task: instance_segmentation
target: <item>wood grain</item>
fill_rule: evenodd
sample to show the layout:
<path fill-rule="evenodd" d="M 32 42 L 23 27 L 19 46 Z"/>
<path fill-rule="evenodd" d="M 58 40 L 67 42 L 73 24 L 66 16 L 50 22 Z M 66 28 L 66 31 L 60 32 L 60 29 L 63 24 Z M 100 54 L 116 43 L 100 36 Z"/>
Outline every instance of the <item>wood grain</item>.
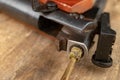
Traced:
<path fill-rule="evenodd" d="M 0 13 L 0 80 L 60 80 L 61 77 L 64 71 L 67 66 L 67 64 L 69 61 L 67 54 L 64 52 L 58 52 L 54 43 L 54 40 L 52 40 L 45 36 L 40 34 L 41 33 L 34 29 L 34 30 L 30 28 L 30 26 L 16 20 L 2 13 Z M 112 1 L 108 1 L 108 5 L 106 7 L 105 11 L 109 11 L 111 14 L 111 20 L 112 28 L 117 31 L 117 36 L 115 45 L 113 47 L 113 53 L 112 57 L 114 61 L 113 67 L 105 69 L 104 68 L 100 68 L 92 64 L 91 59 L 91 57 L 94 52 L 95 46 L 90 50 L 89 55 L 84 57 L 85 58 L 80 61 L 82 62 L 77 63 L 71 77 L 70 76 L 70 80 L 120 80 L 120 34 L 120 9 L 119 11 L 120 5 L 120 0 L 110 0 Z"/>

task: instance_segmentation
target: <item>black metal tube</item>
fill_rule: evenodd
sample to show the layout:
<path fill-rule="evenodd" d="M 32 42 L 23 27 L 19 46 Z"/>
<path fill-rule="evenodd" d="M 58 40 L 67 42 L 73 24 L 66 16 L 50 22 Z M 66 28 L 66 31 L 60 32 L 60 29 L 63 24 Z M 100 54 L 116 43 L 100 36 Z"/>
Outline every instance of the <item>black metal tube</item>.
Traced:
<path fill-rule="evenodd" d="M 32 7 L 30 3 L 30 0 L 6 0 L 8 1 L 4 0 L 0 0 L 0 11 L 1 11 L 10 15 L 13 17 L 15 17 L 15 18 L 25 22 L 36 27 L 38 27 L 38 22 L 40 14 L 41 13 L 34 12 L 32 9 Z"/>

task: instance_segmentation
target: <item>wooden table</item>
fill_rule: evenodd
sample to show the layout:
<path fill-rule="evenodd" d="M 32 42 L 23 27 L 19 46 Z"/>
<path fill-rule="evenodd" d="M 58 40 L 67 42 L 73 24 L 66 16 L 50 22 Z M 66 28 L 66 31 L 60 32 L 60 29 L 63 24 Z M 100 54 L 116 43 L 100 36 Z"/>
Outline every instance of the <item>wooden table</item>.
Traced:
<path fill-rule="evenodd" d="M 47 37 L 42 33 L 28 25 L 14 19 L 5 14 L 1 13 L 0 14 L 0 80 L 60 80 L 61 77 L 66 67 L 69 60 L 67 55 L 66 52 L 58 52 L 54 43 L 54 40 L 50 39 Z M 95 45 L 90 51 L 90 54 L 80 61 L 82 62 L 77 63 L 73 72 L 70 78 L 70 80 L 120 80 L 120 33 L 120 13 L 118 9 L 120 8 L 119 3 L 115 3 L 118 4 L 118 5 L 113 4 L 113 2 L 109 2 L 107 7 L 106 8 L 107 11 L 111 12 L 112 16 L 111 17 L 112 28 L 117 31 L 117 36 L 115 45 L 113 47 L 113 53 L 112 57 L 114 61 L 113 67 L 105 69 L 104 68 L 100 68 L 91 63 L 91 57 L 94 52 Z M 115 5 L 114 7 L 109 7 L 113 5 Z"/>

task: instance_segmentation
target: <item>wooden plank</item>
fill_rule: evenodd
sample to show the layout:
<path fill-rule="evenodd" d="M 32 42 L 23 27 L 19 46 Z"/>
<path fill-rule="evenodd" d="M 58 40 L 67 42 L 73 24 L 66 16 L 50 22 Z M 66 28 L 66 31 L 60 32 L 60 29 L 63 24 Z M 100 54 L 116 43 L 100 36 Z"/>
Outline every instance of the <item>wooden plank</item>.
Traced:
<path fill-rule="evenodd" d="M 61 77 L 69 61 L 67 54 L 64 52 L 58 52 L 54 43 L 54 40 L 52 40 L 40 34 L 42 32 L 38 32 L 38 30 L 34 29 L 33 31 L 30 26 L 23 23 L 15 20 L 8 16 L 2 13 L 0 13 L 0 80 L 60 80 Z M 120 14 L 119 10 L 120 6 L 119 7 L 120 1 L 118 0 L 112 0 L 114 1 L 109 1 L 105 11 L 107 11 L 111 12 L 112 16 L 111 17 L 112 28 L 117 31 L 117 37 L 115 45 L 113 47 L 113 54 L 112 56 L 114 60 L 114 63 L 112 67 L 106 69 L 100 68 L 92 64 L 91 59 L 91 57 L 94 52 L 95 46 L 90 50 L 90 54 L 89 55 L 84 57 L 80 62 L 76 64 L 75 68 L 70 78 L 70 80 L 120 80 L 120 53 L 119 47 L 120 49 L 120 27 L 119 29 L 120 23 L 119 24 L 120 18 Z"/>

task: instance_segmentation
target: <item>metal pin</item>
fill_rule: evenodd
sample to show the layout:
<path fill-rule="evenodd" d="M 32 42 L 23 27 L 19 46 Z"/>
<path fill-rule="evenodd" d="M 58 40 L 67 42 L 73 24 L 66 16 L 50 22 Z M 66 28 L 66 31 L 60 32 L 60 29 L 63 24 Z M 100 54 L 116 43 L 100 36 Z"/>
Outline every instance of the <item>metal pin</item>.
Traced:
<path fill-rule="evenodd" d="M 70 61 L 61 79 L 62 80 L 69 80 L 71 74 L 74 68 L 76 61 L 79 60 L 78 57 L 81 58 L 82 54 L 82 49 L 81 49 L 77 47 L 73 47 L 71 50 L 70 55 Z"/>

